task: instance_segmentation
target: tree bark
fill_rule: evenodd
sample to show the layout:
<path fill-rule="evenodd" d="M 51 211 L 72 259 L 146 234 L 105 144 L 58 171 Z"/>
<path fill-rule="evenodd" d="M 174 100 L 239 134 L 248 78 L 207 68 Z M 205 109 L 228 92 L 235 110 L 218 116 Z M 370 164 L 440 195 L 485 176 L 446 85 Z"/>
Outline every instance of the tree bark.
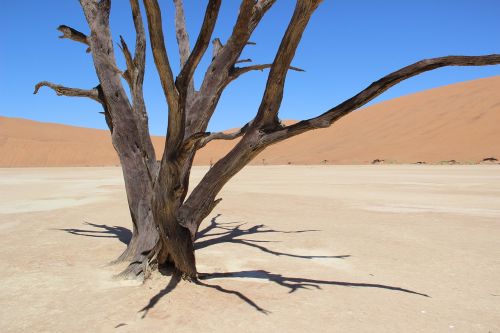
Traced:
<path fill-rule="evenodd" d="M 97 2 L 90 0 L 80 0 L 92 34 L 87 39 L 91 49 L 95 68 L 100 84 L 104 110 L 110 121 L 112 143 L 119 157 L 125 183 L 125 187 L 132 220 L 134 233 L 131 242 L 125 251 L 116 261 L 130 260 L 131 264 L 122 275 L 127 276 L 133 275 L 138 276 L 144 276 L 158 238 L 152 213 L 153 185 L 157 168 L 154 152 L 150 137 L 144 110 L 140 107 L 135 110 L 129 101 L 121 82 L 122 72 L 117 68 L 109 24 L 110 1 L 104 0 Z M 134 99 L 135 105 L 143 105 L 140 100 Z"/>

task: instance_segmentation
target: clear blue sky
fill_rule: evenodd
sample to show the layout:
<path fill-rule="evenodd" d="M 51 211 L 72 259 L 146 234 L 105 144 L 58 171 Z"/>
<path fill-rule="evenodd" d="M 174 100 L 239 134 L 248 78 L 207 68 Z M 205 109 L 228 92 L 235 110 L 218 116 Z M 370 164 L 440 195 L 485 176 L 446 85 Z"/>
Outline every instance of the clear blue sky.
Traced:
<path fill-rule="evenodd" d="M 281 119 L 304 119 L 320 113 L 349 97 L 387 73 L 424 58 L 448 55 L 475 55 L 500 53 L 500 0 L 325 0 L 312 19 L 299 48 L 293 65 L 306 69 L 305 73 L 290 72 L 286 85 L 285 96 L 280 114 Z M 32 94 L 35 82 L 46 80 L 74 87 L 91 88 L 97 84 L 90 55 L 86 53 L 83 45 L 64 39 L 58 39 L 59 32 L 54 29 L 60 24 L 66 24 L 87 33 L 88 29 L 78 0 L 32 1 L 9 1 L 3 4 L 0 14 L 1 75 L 0 86 L 0 115 L 97 128 L 106 128 L 99 105 L 91 100 L 56 96 L 51 90 L 44 89 L 37 95 Z M 256 72 L 247 75 L 231 85 L 224 94 L 208 130 L 219 130 L 239 126 L 249 120 L 255 113 L 262 95 L 267 73 Z M 258 45 L 247 47 L 242 58 L 252 58 L 255 63 L 267 63 L 272 61 L 293 9 L 293 0 L 279 0 L 263 21 L 252 38 Z M 462 67 L 441 69 L 406 81 L 377 99 L 379 101 L 442 85 L 500 74 L 500 66 L 466 68 Z M 145 93 L 152 134 L 165 134 L 167 112 L 166 107 L 150 51 L 148 51 Z M 128 0 L 113 0 L 111 27 L 116 41 L 121 33 L 132 46 L 134 34 Z M 171 0 L 161 0 L 167 46 L 174 71 L 178 73 L 178 59 L 172 15 L 173 5 Z M 230 32 L 235 19 L 240 0 L 225 0 L 214 35 L 224 42 Z M 192 44 L 196 37 L 207 0 L 185 0 L 187 21 Z M 198 85 L 210 57 L 206 56 L 196 75 Z M 116 51 L 119 63 L 123 66 L 122 54 Z"/>

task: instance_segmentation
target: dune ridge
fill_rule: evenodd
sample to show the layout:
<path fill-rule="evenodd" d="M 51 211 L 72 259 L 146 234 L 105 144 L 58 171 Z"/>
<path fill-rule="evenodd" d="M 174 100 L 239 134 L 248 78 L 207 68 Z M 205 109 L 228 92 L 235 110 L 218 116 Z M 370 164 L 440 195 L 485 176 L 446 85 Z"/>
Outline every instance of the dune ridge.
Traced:
<path fill-rule="evenodd" d="M 488 78 L 464 82 L 424 91 L 383 102 L 361 109 L 342 119 L 331 127 L 306 133 L 268 148 L 255 159 L 251 164 L 366 164 L 378 159 L 391 163 L 414 163 L 418 162 L 435 163 L 454 159 L 460 163 L 476 163 L 487 157 L 500 158 L 500 88 L 500 75 Z M 120 164 L 107 131 L 40 122 L 16 118 L 0 117 L 0 167 L 94 166 L 110 166 Z M 214 141 L 198 152 L 194 161 L 195 165 L 206 165 L 214 163 L 232 148 L 237 141 Z M 153 142 L 157 151 L 162 152 L 164 141 L 162 137 L 154 136 Z"/>

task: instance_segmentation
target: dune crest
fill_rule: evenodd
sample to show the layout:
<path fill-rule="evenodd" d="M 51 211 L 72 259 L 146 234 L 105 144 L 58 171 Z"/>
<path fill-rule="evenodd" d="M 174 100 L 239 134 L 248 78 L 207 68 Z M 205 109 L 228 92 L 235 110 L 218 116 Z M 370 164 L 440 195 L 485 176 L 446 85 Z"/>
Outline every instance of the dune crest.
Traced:
<path fill-rule="evenodd" d="M 488 157 L 500 158 L 500 90 L 500 75 L 488 78 L 455 84 L 429 90 L 383 102 L 354 112 L 329 128 L 306 133 L 271 147 L 259 155 L 251 164 L 369 164 L 376 160 L 382 160 L 386 163 L 436 163 L 454 160 L 460 163 L 477 163 Z M 107 131 L 40 122 L 14 118 L 0 117 L 0 167 L 91 166 L 102 166 L 119 165 L 118 160 Z M 214 141 L 199 151 L 195 159 L 195 165 L 206 165 L 214 163 L 232 148 L 236 141 Z M 162 151 L 164 142 L 162 137 L 152 137 L 157 151 Z"/>

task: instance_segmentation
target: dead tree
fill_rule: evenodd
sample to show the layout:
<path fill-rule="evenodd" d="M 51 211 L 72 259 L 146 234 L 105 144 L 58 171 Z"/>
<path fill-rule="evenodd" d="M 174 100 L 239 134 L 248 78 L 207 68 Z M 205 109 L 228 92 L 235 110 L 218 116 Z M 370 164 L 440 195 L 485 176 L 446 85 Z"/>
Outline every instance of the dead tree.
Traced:
<path fill-rule="evenodd" d="M 424 72 L 446 66 L 478 66 L 500 64 L 500 55 L 468 56 L 451 56 L 422 60 L 387 75 L 349 99 L 316 117 L 285 126 L 279 121 L 278 114 L 283 96 L 285 80 L 289 70 L 301 70 L 291 66 L 298 44 L 311 16 L 322 0 L 297 0 L 293 14 L 272 63 L 268 64 L 241 66 L 246 60 L 239 59 L 253 32 L 276 0 L 242 0 L 232 34 L 224 43 L 214 38 L 212 59 L 198 91 L 194 88 L 193 75 L 210 44 L 222 0 L 209 0 L 199 34 L 192 49 L 187 32 L 182 0 L 173 0 L 175 7 L 175 27 L 181 62 L 181 71 L 174 77 L 166 50 L 160 8 L 157 0 L 144 0 L 150 44 L 168 108 L 168 124 L 165 149 L 158 163 L 150 137 L 145 103 L 143 97 L 143 86 L 145 67 L 146 32 L 138 0 L 130 0 L 132 16 L 136 34 L 134 53 L 130 50 L 124 39 L 120 38 L 120 48 L 126 61 L 126 69 L 117 68 L 109 23 L 111 0 L 80 0 L 90 31 L 89 36 L 63 24 L 58 29 L 63 37 L 85 44 L 87 52 L 91 53 L 99 82 L 96 87 L 89 89 L 70 88 L 44 81 L 36 85 L 35 94 L 42 85 L 51 88 L 59 95 L 91 98 L 101 104 L 114 147 L 120 159 L 133 226 L 133 236 L 126 250 L 116 261 L 127 261 L 131 263 L 122 274 L 126 277 L 147 277 L 151 270 L 161 265 L 171 264 L 187 278 L 194 279 L 197 275 L 193 243 L 200 224 L 221 200 L 217 196 L 222 187 L 240 170 L 268 146 L 308 131 L 327 127 L 368 102 L 399 82 Z M 214 112 L 223 91 L 233 81 L 249 71 L 270 69 L 262 100 L 253 120 L 233 134 L 206 132 L 208 123 Z M 237 138 L 241 139 L 230 152 L 214 164 L 188 197 L 189 176 L 196 151 L 212 140 L 230 140 Z M 125 78 L 130 90 L 130 101 L 120 79 Z"/>

